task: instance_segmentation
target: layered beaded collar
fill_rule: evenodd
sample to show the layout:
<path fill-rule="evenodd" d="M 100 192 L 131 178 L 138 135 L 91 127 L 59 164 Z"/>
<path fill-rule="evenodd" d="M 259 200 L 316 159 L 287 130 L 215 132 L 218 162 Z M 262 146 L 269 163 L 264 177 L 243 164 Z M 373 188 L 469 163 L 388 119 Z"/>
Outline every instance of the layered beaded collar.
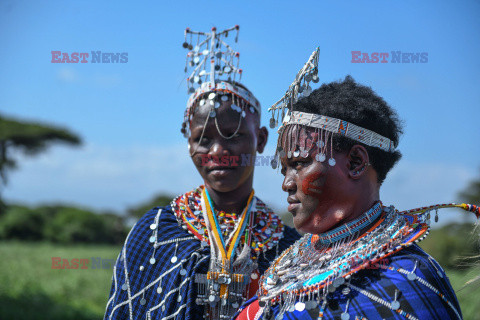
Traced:
<path fill-rule="evenodd" d="M 386 209 L 378 203 L 358 219 L 352 222 L 358 226 L 357 231 L 369 225 L 369 229 L 361 235 L 350 230 L 351 232 L 340 232 L 346 228 L 342 227 L 321 236 L 325 244 L 319 242 L 319 235 L 307 234 L 284 252 L 266 272 L 260 282 L 260 302 L 263 306 L 273 303 L 293 303 L 301 297 L 314 295 L 318 297 L 325 296 L 330 291 L 340 286 L 354 273 L 412 243 L 427 232 L 428 225 L 419 221 L 418 217 L 412 215 L 408 217 L 399 214 L 391 207 Z M 374 216 L 381 213 L 380 218 L 373 224 Z M 367 218 L 367 223 L 359 223 Z"/>
<path fill-rule="evenodd" d="M 275 247 L 283 236 L 284 227 L 280 218 L 258 198 L 254 197 L 254 202 L 251 209 L 251 218 L 243 236 L 242 234 L 241 242 L 244 243 L 250 238 L 250 245 L 252 249 L 257 255 Z M 203 245 L 210 245 L 208 233 L 205 220 L 202 213 L 201 196 L 204 186 L 198 188 L 179 196 L 172 201 L 172 208 L 176 216 L 178 223 L 201 241 Z M 221 211 L 217 217 L 221 223 L 223 217 L 228 217 L 229 223 L 225 224 L 220 223 L 223 232 L 227 232 L 231 231 L 232 222 L 239 218 L 234 214 L 227 214 Z"/>
<path fill-rule="evenodd" d="M 280 318 L 283 313 L 288 311 L 317 308 L 319 301 L 326 301 L 327 294 L 334 291 L 348 281 L 353 274 L 374 264 L 406 247 L 422 240 L 429 233 L 431 212 L 435 211 L 435 221 L 439 220 L 437 214 L 438 209 L 455 207 L 470 211 L 480 218 L 480 207 L 466 204 L 442 204 L 399 212 L 392 207 L 385 208 L 378 203 L 356 220 L 352 222 L 357 228 L 349 223 L 350 232 L 341 232 L 347 228 L 341 227 L 327 234 L 317 235 L 307 234 L 299 240 L 282 254 L 265 273 L 260 280 L 259 297 L 259 305 L 268 313 L 269 307 L 273 304 L 281 304 Z M 359 234 L 365 225 L 371 227 L 365 232 Z M 380 216 L 375 223 L 375 216 L 378 211 Z M 360 221 L 367 219 L 367 223 Z M 353 233 L 354 228 L 359 231 Z"/>
<path fill-rule="evenodd" d="M 346 238 L 349 236 L 354 236 L 354 234 L 370 225 L 374 221 L 380 216 L 382 205 L 381 207 L 381 202 L 377 202 L 374 206 L 354 220 L 342 225 L 335 229 L 325 233 L 318 235 L 318 242 L 321 244 L 332 244 Z"/>

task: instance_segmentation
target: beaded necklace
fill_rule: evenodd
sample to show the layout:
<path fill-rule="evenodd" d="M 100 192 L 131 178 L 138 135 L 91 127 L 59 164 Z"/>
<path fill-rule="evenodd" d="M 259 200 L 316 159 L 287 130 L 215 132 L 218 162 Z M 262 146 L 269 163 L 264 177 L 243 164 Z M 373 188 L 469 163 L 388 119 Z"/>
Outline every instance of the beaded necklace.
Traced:
<path fill-rule="evenodd" d="M 444 204 L 419 208 L 398 213 L 393 207 L 385 208 L 378 203 L 361 216 L 360 221 L 367 217 L 373 221 L 365 223 L 372 226 L 361 235 L 357 233 L 366 226 L 363 222 L 356 233 L 349 227 L 351 232 L 345 232 L 345 226 L 341 226 L 326 234 L 316 235 L 307 234 L 288 249 L 277 259 L 261 278 L 259 292 L 259 304 L 264 313 L 268 314 L 270 306 L 277 304 L 281 306 L 277 319 L 282 318 L 285 312 L 309 310 L 319 307 L 319 318 L 323 317 L 323 308 L 319 304 L 326 301 L 327 294 L 334 291 L 344 284 L 351 288 L 349 281 L 351 275 L 374 264 L 406 247 L 422 240 L 429 232 L 431 211 L 441 208 L 458 207 L 475 213 L 478 219 L 480 215 L 480 209 L 476 206 L 464 204 Z M 408 279 L 416 279 L 414 271 L 408 272 Z M 390 304 L 391 309 L 400 312 L 396 304 Z M 377 211 L 381 213 L 380 218 L 373 223 Z M 353 223 L 358 223 L 360 219 L 356 219 Z M 428 283 L 424 286 L 430 287 Z"/>
<path fill-rule="evenodd" d="M 256 201 L 252 207 L 251 211 L 252 219 L 242 236 L 242 243 L 246 243 L 246 236 L 251 236 L 251 241 L 250 245 L 256 256 L 275 247 L 283 235 L 284 226 L 280 218 L 258 198 L 254 197 Z M 205 186 L 201 186 L 180 196 L 179 196 L 172 201 L 172 208 L 177 218 L 179 225 L 186 229 L 198 239 L 201 241 L 203 246 L 211 245 L 206 226 L 205 220 L 202 214 L 201 199 L 201 193 Z M 225 219 L 221 217 L 223 211 L 220 211 L 217 215 L 221 229 L 225 221 L 228 221 L 227 228 L 221 231 L 225 238 L 230 234 L 233 229 L 234 221 L 238 219 L 238 215 L 225 213 L 224 215 Z"/>
<path fill-rule="evenodd" d="M 180 225 L 202 242 L 202 246 L 210 245 L 210 264 L 207 274 L 195 274 L 195 282 L 197 286 L 197 295 L 196 304 L 205 305 L 205 319 L 230 319 L 249 294 L 251 282 L 255 282 L 254 288 L 259 276 L 258 266 L 255 261 L 260 253 L 277 246 L 278 253 L 278 243 L 283 235 L 283 225 L 280 219 L 257 198 L 251 193 L 244 211 L 239 215 L 216 211 L 206 188 L 202 186 L 194 190 L 178 197 L 171 204 Z"/>

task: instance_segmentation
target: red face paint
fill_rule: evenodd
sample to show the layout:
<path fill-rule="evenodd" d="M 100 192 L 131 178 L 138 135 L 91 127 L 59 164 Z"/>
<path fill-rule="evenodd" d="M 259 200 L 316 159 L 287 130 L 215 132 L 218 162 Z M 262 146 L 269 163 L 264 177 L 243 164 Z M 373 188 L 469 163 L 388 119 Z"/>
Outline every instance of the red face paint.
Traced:
<path fill-rule="evenodd" d="M 315 182 L 321 179 L 324 175 L 322 172 L 315 172 L 313 173 L 308 175 L 305 178 L 302 182 L 302 191 L 305 195 L 316 196 L 317 196 L 322 193 L 322 187 L 315 184 Z"/>

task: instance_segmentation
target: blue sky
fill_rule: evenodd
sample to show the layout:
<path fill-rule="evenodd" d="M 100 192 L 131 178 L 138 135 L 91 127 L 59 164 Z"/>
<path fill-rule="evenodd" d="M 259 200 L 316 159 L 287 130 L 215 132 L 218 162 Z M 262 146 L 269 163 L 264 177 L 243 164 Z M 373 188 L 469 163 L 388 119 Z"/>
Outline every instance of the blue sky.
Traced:
<path fill-rule="evenodd" d="M 85 142 L 82 148 L 55 147 L 39 157 L 27 159 L 20 156 L 19 169 L 10 174 L 10 183 L 3 192 L 7 200 L 31 203 L 69 202 L 97 209 L 121 210 L 146 200 L 158 192 L 181 193 L 201 183 L 187 155 L 186 143 L 179 130 L 187 98 L 184 80 L 185 50 L 181 47 L 184 28 L 208 32 L 214 25 L 221 29 L 240 24 L 239 42 L 233 46 L 241 54 L 240 65 L 244 70 L 243 81 L 255 94 L 264 107 L 263 122 L 268 123 L 267 107 L 279 99 L 314 48 L 320 46 L 319 74 L 321 82 L 331 82 L 350 74 L 359 82 L 370 86 L 396 109 L 405 123 L 405 132 L 398 146 L 405 156 L 387 179 L 381 194 L 384 203 L 396 205 L 400 209 L 456 200 L 456 193 L 479 173 L 480 101 L 479 59 L 480 1 L 274 1 L 146 1 L 140 2 L 112 1 L 17 1 L 1 0 L 0 8 L 0 112 L 12 116 L 66 126 L 81 136 Z M 128 52 L 128 63 L 106 64 L 51 64 L 51 51 L 67 52 Z M 286 198 L 280 188 L 282 177 L 267 167 L 258 167 L 256 173 L 255 186 L 258 194 L 276 209 L 284 211 Z M 352 51 L 373 52 L 397 52 L 428 52 L 428 63 L 351 63 Z M 272 130 L 267 149 L 273 150 L 276 134 Z"/>

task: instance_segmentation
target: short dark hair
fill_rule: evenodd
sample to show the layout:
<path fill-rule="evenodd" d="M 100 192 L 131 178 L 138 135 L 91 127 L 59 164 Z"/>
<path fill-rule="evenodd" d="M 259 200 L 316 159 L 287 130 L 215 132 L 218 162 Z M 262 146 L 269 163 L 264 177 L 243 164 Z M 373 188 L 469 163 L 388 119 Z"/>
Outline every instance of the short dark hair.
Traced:
<path fill-rule="evenodd" d="M 398 146 L 399 138 L 403 132 L 402 125 L 395 110 L 388 105 L 383 98 L 379 96 L 369 87 L 356 83 L 354 79 L 348 74 L 343 81 L 333 82 L 326 84 L 315 90 L 307 97 L 301 98 L 298 102 L 293 105 L 293 110 L 323 115 L 332 117 L 347 121 L 364 128 L 375 132 L 393 141 L 396 148 Z M 349 151 L 353 145 L 360 144 L 365 147 L 369 155 L 371 165 L 376 170 L 379 184 L 383 182 L 387 174 L 394 166 L 402 156 L 399 150 L 388 152 L 377 148 L 371 147 L 359 142 L 343 136 L 336 135 L 333 141 L 335 150 L 340 152 Z"/>

